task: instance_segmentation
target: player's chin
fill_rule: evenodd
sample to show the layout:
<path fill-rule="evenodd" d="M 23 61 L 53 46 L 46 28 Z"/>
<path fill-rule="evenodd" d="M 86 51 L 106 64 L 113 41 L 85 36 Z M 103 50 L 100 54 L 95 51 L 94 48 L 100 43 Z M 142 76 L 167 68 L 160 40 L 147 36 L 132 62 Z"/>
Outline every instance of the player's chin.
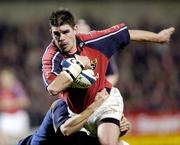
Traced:
<path fill-rule="evenodd" d="M 67 44 L 63 44 L 62 46 L 61 44 L 61 48 L 64 52 L 68 52 L 70 49 Z"/>

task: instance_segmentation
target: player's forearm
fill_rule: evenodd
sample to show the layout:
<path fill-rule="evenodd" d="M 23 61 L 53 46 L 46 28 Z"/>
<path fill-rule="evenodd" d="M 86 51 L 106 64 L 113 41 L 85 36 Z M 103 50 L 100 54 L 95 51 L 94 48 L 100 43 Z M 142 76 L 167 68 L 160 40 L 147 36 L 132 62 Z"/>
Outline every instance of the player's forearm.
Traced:
<path fill-rule="evenodd" d="M 89 116 L 102 104 L 104 100 L 103 98 L 98 98 L 100 99 L 96 100 L 90 105 L 82 112 L 80 114 L 76 114 L 76 115 L 68 119 L 63 125 L 65 127 L 70 127 L 74 126 L 87 119 L 88 119 Z"/>
<path fill-rule="evenodd" d="M 130 38 L 131 40 L 136 41 L 145 41 L 152 42 L 161 43 L 162 41 L 161 37 L 158 35 L 158 33 L 151 32 L 142 30 L 129 30 Z"/>
<path fill-rule="evenodd" d="M 60 129 L 63 134 L 65 135 L 69 135 L 74 132 L 80 130 L 84 125 L 88 119 L 91 114 L 103 103 L 106 98 L 105 97 L 103 98 L 99 98 L 96 100 L 90 105 L 82 112 L 80 114 L 76 114 L 76 115 L 70 118 L 62 125 L 61 125 Z"/>
<path fill-rule="evenodd" d="M 84 125 L 87 121 L 88 117 L 86 118 L 78 118 L 78 122 L 76 119 L 74 123 L 74 120 L 73 123 L 71 121 L 73 120 L 70 121 L 67 122 L 69 123 L 66 123 L 62 125 L 61 125 L 60 129 L 63 134 L 63 135 L 67 136 L 80 130 Z"/>
<path fill-rule="evenodd" d="M 58 94 L 60 92 L 65 89 L 73 82 L 72 78 L 71 78 L 67 75 L 65 71 L 63 71 L 53 80 L 55 81 L 51 82 L 47 88 L 48 92 L 52 95 L 53 95 L 53 96 Z"/>
<path fill-rule="evenodd" d="M 74 126 L 86 119 L 95 111 L 93 108 L 86 108 L 84 111 L 79 114 L 76 115 L 72 117 L 65 122 L 65 126 Z"/>
<path fill-rule="evenodd" d="M 70 135 L 70 133 L 72 133 L 76 131 L 81 129 L 86 122 L 90 115 L 94 113 L 97 109 L 99 107 L 100 107 L 103 102 L 107 99 L 109 95 L 105 89 L 101 90 L 103 91 L 97 93 L 95 100 L 92 104 L 87 107 L 84 111 L 79 114 L 77 114 L 74 116 L 70 118 L 62 125 L 61 125 L 60 129 L 63 134 L 66 135 Z"/>
<path fill-rule="evenodd" d="M 67 136 L 75 132 L 80 130 L 84 125 L 87 121 L 87 120 L 89 117 L 94 111 L 92 108 L 88 108 L 81 113 L 74 116 L 70 118 L 62 125 L 61 125 L 60 129 L 63 134 Z"/>
<path fill-rule="evenodd" d="M 169 28 L 161 30 L 159 33 L 149 32 L 150 31 L 136 30 L 129 30 L 130 38 L 131 40 L 138 41 L 146 41 L 160 43 L 165 43 L 169 42 L 170 39 L 172 34 L 175 32 L 175 28 L 173 27 L 169 27 Z"/>

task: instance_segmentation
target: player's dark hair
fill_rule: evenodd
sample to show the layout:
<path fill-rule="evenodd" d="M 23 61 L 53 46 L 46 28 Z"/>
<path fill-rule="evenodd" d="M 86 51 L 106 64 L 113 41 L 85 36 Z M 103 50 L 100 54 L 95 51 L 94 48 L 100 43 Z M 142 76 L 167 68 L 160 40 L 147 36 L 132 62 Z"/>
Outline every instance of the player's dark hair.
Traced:
<path fill-rule="evenodd" d="M 56 27 L 66 24 L 70 25 L 72 28 L 75 26 L 75 22 L 74 17 L 70 11 L 68 9 L 64 8 L 61 8 L 56 11 L 54 13 L 53 11 L 49 19 L 49 22 L 51 26 L 55 26 Z"/>

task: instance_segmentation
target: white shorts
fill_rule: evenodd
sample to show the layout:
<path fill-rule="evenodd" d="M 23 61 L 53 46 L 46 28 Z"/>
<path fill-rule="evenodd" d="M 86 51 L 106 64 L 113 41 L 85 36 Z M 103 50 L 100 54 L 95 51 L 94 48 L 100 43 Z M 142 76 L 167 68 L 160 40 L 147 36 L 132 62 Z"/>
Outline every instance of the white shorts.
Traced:
<path fill-rule="evenodd" d="M 92 135 L 96 135 L 97 133 L 97 127 L 101 120 L 107 118 L 111 118 L 116 120 L 120 120 L 122 116 L 123 112 L 124 105 L 123 103 L 123 99 L 118 89 L 113 87 L 110 92 L 110 96 L 109 97 L 89 118 L 86 124 L 85 125 L 85 129 Z"/>

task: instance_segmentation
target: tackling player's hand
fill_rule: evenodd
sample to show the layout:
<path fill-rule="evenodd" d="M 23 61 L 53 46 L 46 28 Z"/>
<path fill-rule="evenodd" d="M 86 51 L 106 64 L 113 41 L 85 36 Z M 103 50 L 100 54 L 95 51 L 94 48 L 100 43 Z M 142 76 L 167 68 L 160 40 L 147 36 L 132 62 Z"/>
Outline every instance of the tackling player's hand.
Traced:
<path fill-rule="evenodd" d="M 109 95 L 107 91 L 105 90 L 107 89 L 104 89 L 99 92 L 97 94 L 95 98 L 95 101 L 100 100 L 106 100 L 107 99 Z"/>
<path fill-rule="evenodd" d="M 131 128 L 131 124 L 126 117 L 123 116 L 125 115 L 123 115 L 120 121 L 120 136 L 121 136 L 125 135 L 130 128 Z"/>
<path fill-rule="evenodd" d="M 109 96 L 108 91 L 107 93 L 106 89 L 104 89 L 102 90 L 96 94 L 94 102 L 89 106 L 89 107 L 95 111 L 95 110 L 102 105 L 100 104 L 104 104 L 103 103 Z"/>
<path fill-rule="evenodd" d="M 165 29 L 161 31 L 158 33 L 159 41 L 161 43 L 166 43 L 170 41 L 170 39 L 171 35 L 175 32 L 175 28 L 174 27 L 170 27 L 170 28 Z"/>

